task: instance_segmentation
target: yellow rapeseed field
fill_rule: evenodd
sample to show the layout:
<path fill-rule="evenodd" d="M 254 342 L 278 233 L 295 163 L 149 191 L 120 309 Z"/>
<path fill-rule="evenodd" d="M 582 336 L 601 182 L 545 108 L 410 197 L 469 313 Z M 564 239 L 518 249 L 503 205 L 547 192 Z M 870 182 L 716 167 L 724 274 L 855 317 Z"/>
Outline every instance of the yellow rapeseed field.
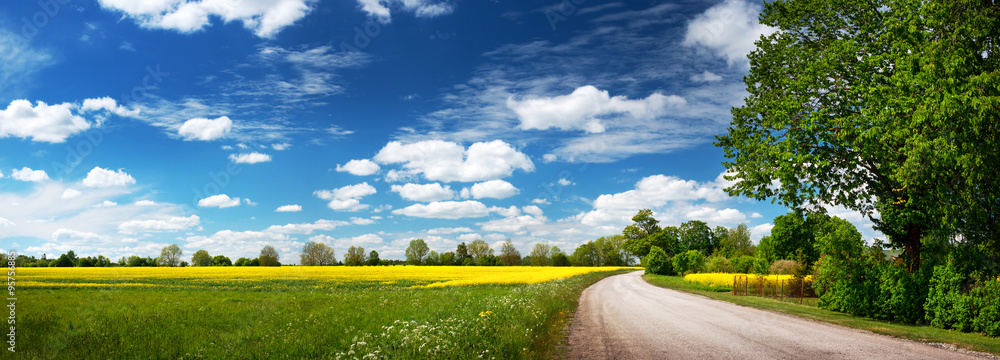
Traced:
<path fill-rule="evenodd" d="M 759 286 L 762 277 L 763 278 L 765 287 L 769 286 L 773 287 L 776 282 L 782 281 L 786 282 L 794 277 L 791 275 L 768 275 L 746 274 L 722 273 L 701 273 L 697 274 L 684 275 L 684 280 L 692 282 L 700 283 L 711 286 L 722 287 L 732 287 L 735 278 L 739 276 L 742 283 L 747 277 L 751 286 Z M 805 279 L 808 282 L 812 281 L 812 276 L 808 275 Z"/>
<path fill-rule="evenodd" d="M 621 268 L 599 267 L 462 267 L 440 266 L 318 267 L 287 266 L 283 267 L 189 267 L 183 268 L 151 267 L 71 268 L 18 268 L 19 276 L 18 286 L 25 289 L 36 288 L 157 288 L 161 289 L 206 288 L 244 290 L 325 289 L 351 287 L 438 287 L 491 284 L 530 284 L 565 278 L 597 271 L 613 271 Z"/>

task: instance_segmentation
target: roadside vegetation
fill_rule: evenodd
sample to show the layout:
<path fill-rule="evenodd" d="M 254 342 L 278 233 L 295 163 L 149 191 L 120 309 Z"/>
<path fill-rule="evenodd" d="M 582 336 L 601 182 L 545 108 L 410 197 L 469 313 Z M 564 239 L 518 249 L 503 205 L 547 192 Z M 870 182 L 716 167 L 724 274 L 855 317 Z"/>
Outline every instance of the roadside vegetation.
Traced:
<path fill-rule="evenodd" d="M 565 340 L 564 327 L 576 308 L 581 291 L 601 278 L 635 269 L 601 268 L 542 268 L 320 267 L 216 268 L 21 269 L 18 352 L 30 357 L 117 358 L 288 358 L 351 359 L 387 358 L 400 359 L 530 359 L 555 357 Z M 525 283 L 512 285 L 496 284 L 502 271 Z M 463 279 L 476 285 L 424 287 L 435 283 Z"/>
<path fill-rule="evenodd" d="M 818 307 L 818 298 L 807 298 L 800 304 L 798 299 L 786 298 L 782 300 L 755 296 L 736 296 L 731 293 L 731 288 L 721 287 L 713 287 L 700 283 L 686 281 L 680 276 L 672 276 L 647 274 L 643 276 L 646 281 L 657 286 L 683 291 L 744 306 L 783 313 L 823 322 L 869 331 L 880 334 L 929 343 L 948 344 L 963 349 L 1000 355 L 1000 339 L 982 336 L 978 334 L 966 333 L 923 325 L 913 325 L 897 322 L 879 320 L 851 315 Z"/>

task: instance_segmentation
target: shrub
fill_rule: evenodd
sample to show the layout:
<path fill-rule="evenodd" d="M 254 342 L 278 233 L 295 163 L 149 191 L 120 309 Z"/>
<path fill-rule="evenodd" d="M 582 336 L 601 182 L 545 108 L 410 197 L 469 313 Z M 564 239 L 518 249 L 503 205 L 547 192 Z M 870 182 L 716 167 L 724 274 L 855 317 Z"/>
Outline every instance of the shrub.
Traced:
<path fill-rule="evenodd" d="M 770 274 L 775 275 L 786 275 L 793 274 L 800 265 L 797 261 L 791 260 L 777 260 L 770 265 L 769 270 Z"/>
<path fill-rule="evenodd" d="M 731 263 L 730 260 L 718 253 L 708 258 L 705 264 L 705 271 L 711 273 L 731 273 L 735 272 L 734 267 Z"/>
<path fill-rule="evenodd" d="M 652 246 L 648 255 L 643 258 L 642 263 L 646 267 L 645 274 L 670 275 L 674 275 L 673 266 L 665 251 L 657 246 Z"/>
<path fill-rule="evenodd" d="M 975 289 L 973 294 L 975 309 L 979 310 L 973 321 L 974 331 L 984 333 L 989 336 L 1000 336 L 1000 281 L 996 280 L 992 280 L 987 282 L 982 286 Z"/>
<path fill-rule="evenodd" d="M 963 308 L 968 309 L 971 304 L 970 300 L 962 291 L 962 284 L 964 277 L 955 270 L 953 261 L 949 260 L 948 264 L 935 266 L 930 281 L 930 287 L 926 302 L 924 306 L 926 319 L 933 326 L 946 329 L 953 328 L 957 329 L 966 328 L 966 324 L 971 325 L 971 319 L 966 318 L 970 315 Z"/>
<path fill-rule="evenodd" d="M 675 255 L 673 259 L 673 270 L 679 274 L 685 274 L 701 272 L 704 267 L 705 257 L 699 250 L 690 250 L 689 251 Z"/>
<path fill-rule="evenodd" d="M 743 255 L 741 256 L 734 257 L 729 260 L 733 268 L 733 273 L 751 273 L 753 269 L 756 258 L 752 256 Z"/>

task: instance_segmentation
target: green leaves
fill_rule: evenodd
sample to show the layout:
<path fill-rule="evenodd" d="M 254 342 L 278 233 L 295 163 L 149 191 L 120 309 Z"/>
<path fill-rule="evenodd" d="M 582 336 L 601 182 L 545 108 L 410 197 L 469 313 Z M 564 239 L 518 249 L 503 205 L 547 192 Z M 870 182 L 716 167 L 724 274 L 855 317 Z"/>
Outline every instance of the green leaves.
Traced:
<path fill-rule="evenodd" d="M 724 164 L 738 182 L 727 190 L 730 195 L 777 202 L 796 209 L 840 205 L 866 214 L 895 245 L 904 246 L 918 264 L 921 233 L 943 229 L 976 236 L 981 241 L 998 236 L 998 178 L 1000 147 L 997 142 L 1000 105 L 1000 5 L 990 1 L 912 0 L 780 0 L 766 3 L 760 21 L 782 30 L 757 41 L 757 49 L 749 55 L 751 68 L 744 80 L 749 94 L 743 106 L 732 109 L 733 118 L 728 133 L 717 137 L 716 146 L 722 147 L 728 160 Z"/>

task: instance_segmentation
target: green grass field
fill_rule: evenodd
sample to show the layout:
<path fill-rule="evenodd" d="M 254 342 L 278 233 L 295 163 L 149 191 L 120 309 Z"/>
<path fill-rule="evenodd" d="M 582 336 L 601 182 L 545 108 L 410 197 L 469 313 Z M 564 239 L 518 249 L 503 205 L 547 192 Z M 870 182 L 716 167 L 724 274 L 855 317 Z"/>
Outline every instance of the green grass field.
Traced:
<path fill-rule="evenodd" d="M 727 291 L 731 289 L 714 287 L 686 281 L 680 276 L 643 275 L 646 281 L 657 286 L 680 290 L 744 306 L 784 313 L 843 326 L 865 330 L 895 337 L 932 343 L 951 344 L 963 349 L 1000 355 L 1000 339 L 973 334 L 924 326 L 907 325 L 869 319 L 818 308 L 816 299 L 808 299 L 801 305 L 797 303 L 797 299 L 780 301 L 775 299 L 752 296 L 736 296 Z"/>
<path fill-rule="evenodd" d="M 279 290 L 240 290 L 211 288 L 151 289 L 135 286 L 88 288 L 21 289 L 18 304 L 18 356 L 34 358 L 198 358 L 453 359 L 491 358 L 496 359 L 547 358 L 556 357 L 565 338 L 563 328 L 574 310 L 582 290 L 604 277 L 631 270 L 592 273 L 529 285 L 479 285 L 418 289 L 395 286 L 344 286 L 322 290 L 309 287 L 283 287 Z"/>

